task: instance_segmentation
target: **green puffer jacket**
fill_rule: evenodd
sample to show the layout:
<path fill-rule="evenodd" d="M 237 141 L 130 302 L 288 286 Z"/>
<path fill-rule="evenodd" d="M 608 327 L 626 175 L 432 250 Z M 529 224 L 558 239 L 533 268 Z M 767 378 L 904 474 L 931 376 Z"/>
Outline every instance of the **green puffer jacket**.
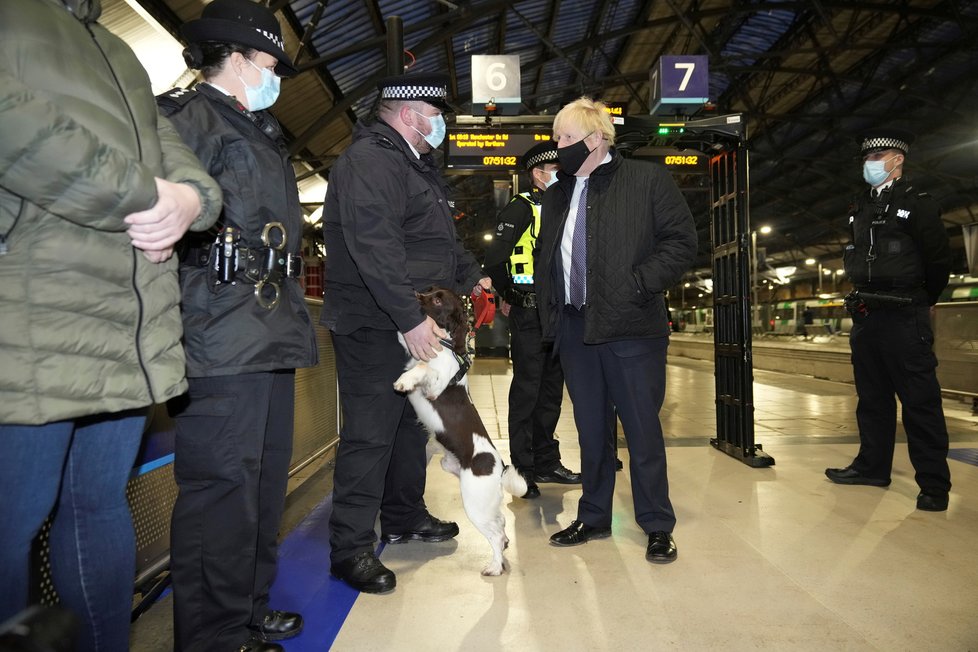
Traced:
<path fill-rule="evenodd" d="M 201 197 L 203 210 L 191 229 L 204 230 L 219 216 L 221 192 L 166 120 L 159 117 L 147 74 L 127 45 L 95 22 L 101 12 L 100 0 L 1 0 L 0 5 L 0 424 L 37 424 L 145 406 L 181 394 L 186 387 L 176 259 L 155 265 L 131 245 L 123 218 L 153 206 L 157 199 L 154 177 L 191 184 Z"/>

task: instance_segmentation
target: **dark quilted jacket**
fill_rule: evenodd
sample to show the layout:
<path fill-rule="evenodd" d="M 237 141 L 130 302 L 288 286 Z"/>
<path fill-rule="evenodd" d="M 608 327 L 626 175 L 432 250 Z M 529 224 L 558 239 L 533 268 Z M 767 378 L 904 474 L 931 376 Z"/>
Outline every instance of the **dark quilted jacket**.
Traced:
<path fill-rule="evenodd" d="M 585 343 L 598 343 L 628 339 L 663 337 L 669 334 L 668 320 L 662 292 L 678 282 L 694 261 L 697 245 L 695 225 L 682 194 L 668 172 L 660 166 L 639 161 L 623 159 L 615 150 L 611 150 L 612 160 L 596 169 L 589 177 L 587 217 L 587 305 L 585 317 Z M 576 178 L 560 173 L 558 182 L 546 192 L 543 202 L 541 234 L 538 243 L 540 253 L 536 282 L 544 339 L 554 340 L 565 300 L 560 244 Z"/>

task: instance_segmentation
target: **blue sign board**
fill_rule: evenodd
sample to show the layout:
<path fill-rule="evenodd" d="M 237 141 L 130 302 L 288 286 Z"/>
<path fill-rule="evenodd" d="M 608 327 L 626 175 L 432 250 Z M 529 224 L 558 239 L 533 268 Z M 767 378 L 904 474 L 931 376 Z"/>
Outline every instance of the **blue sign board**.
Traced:
<path fill-rule="evenodd" d="M 658 63 L 650 70 L 650 113 L 654 115 L 690 114 L 709 101 L 708 92 L 709 86 L 708 55 L 667 55 L 661 57 Z"/>

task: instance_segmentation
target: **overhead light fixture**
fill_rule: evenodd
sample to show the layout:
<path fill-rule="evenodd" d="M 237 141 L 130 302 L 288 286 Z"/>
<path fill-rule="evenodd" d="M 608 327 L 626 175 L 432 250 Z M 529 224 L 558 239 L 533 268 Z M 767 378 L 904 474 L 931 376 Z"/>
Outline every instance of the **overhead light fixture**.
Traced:
<path fill-rule="evenodd" d="M 493 236 L 491 233 L 488 233 L 484 234 L 483 238 L 485 241 L 489 241 L 493 240 Z"/>
<path fill-rule="evenodd" d="M 805 264 L 811 266 L 811 265 L 815 265 L 817 263 L 816 259 L 812 258 L 808 258 L 805 260 Z"/>
<path fill-rule="evenodd" d="M 759 232 L 762 234 L 766 234 L 764 235 L 771 233 L 772 229 L 772 227 L 768 225 L 765 225 L 760 227 Z"/>

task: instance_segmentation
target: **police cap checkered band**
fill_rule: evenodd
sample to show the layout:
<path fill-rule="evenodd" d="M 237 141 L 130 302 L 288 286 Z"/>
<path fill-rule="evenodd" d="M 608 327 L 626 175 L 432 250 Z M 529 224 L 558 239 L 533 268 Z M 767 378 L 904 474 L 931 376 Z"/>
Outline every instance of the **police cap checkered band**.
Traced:
<path fill-rule="evenodd" d="M 880 128 L 864 132 L 860 137 L 860 148 L 862 156 L 890 149 L 897 149 L 907 154 L 914 139 L 914 135 L 909 131 L 893 128 Z"/>
<path fill-rule="evenodd" d="M 298 72 L 285 52 L 281 28 L 273 13 L 266 7 L 250 0 L 214 0 L 204 8 L 200 18 L 184 24 L 180 29 L 181 35 L 190 43 L 210 42 L 239 44 L 274 56 L 279 61 L 274 71 L 280 76 L 291 76 Z"/>
<path fill-rule="evenodd" d="M 381 99 L 387 100 L 410 101 L 424 101 L 444 111 L 453 111 L 452 107 L 447 102 L 448 76 L 440 73 L 413 73 L 385 78 L 378 85 Z"/>
<path fill-rule="evenodd" d="M 539 142 L 524 154 L 523 161 L 523 168 L 528 172 L 538 165 L 549 163 L 555 163 L 558 161 L 556 144 L 551 140 Z"/>

